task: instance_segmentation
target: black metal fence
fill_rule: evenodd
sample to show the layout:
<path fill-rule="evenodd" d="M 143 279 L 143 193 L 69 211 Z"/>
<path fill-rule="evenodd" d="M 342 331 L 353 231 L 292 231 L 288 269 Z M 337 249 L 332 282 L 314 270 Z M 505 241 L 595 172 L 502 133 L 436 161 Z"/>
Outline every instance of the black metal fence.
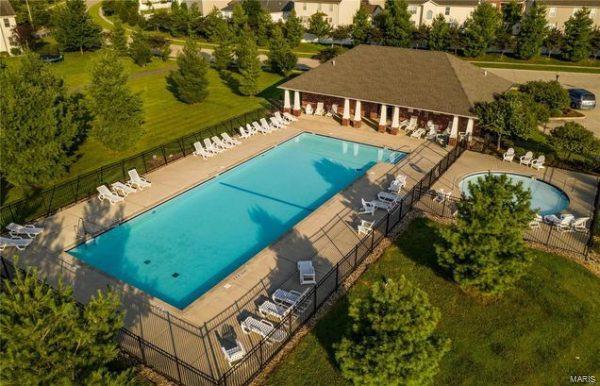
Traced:
<path fill-rule="evenodd" d="M 541 244 L 545 246 L 580 255 L 586 257 L 589 251 L 590 241 L 592 236 L 590 231 L 561 230 L 554 226 L 544 223 L 539 223 L 529 229 L 524 236 L 525 240 Z M 417 208 L 433 215 L 444 218 L 454 218 L 457 211 L 457 206 L 458 198 L 450 197 L 441 202 L 434 200 L 437 195 L 433 192 L 428 192 L 426 197 L 418 203 Z"/>
<path fill-rule="evenodd" d="M 135 168 L 141 173 L 147 173 L 188 155 L 194 151 L 193 143 L 225 132 L 231 135 L 236 134 L 238 127 L 259 119 L 265 116 L 270 110 L 266 108 L 260 108 L 252 111 L 171 141 L 135 155 L 86 173 L 36 193 L 32 196 L 4 205 L 0 207 L 0 228 L 11 222 L 25 222 L 49 215 L 62 208 L 87 198 L 96 193 L 96 187 L 103 184 L 109 184 L 119 180 L 128 180 L 127 170 Z"/>

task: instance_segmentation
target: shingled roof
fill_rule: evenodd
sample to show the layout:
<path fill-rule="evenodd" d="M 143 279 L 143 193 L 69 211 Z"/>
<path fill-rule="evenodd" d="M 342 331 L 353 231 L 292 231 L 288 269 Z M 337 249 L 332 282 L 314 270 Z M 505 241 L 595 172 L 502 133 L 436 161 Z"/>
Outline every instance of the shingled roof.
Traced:
<path fill-rule="evenodd" d="M 465 116 L 474 116 L 471 110 L 476 102 L 493 100 L 494 94 L 503 92 L 511 88 L 512 83 L 447 53 L 391 47 L 361 45 L 279 86 L 279 88 L 311 93 L 414 108 L 442 113 Z"/>
<path fill-rule="evenodd" d="M 16 15 L 11 5 L 8 0 L 0 0 L 0 16 L 14 16 Z"/>

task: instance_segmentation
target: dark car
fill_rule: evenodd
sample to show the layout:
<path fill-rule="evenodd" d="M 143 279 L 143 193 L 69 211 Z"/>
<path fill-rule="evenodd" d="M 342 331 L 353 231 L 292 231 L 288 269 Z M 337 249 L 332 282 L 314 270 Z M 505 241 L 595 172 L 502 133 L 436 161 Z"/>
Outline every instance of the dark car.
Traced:
<path fill-rule="evenodd" d="M 64 58 L 62 54 L 44 54 L 40 55 L 41 60 L 47 63 L 55 63 L 60 62 L 65 59 Z"/>
<path fill-rule="evenodd" d="M 584 89 L 569 89 L 568 91 L 571 99 L 571 107 L 578 109 L 593 109 L 596 105 L 596 99 L 594 94 Z"/>

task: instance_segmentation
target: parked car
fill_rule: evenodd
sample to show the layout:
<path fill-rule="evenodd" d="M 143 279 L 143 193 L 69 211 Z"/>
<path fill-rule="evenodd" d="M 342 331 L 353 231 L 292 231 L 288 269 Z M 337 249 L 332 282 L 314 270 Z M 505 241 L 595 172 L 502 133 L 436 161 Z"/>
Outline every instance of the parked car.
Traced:
<path fill-rule="evenodd" d="M 56 63 L 64 60 L 64 58 L 62 54 L 44 54 L 40 55 L 41 60 L 47 63 Z"/>
<path fill-rule="evenodd" d="M 593 109 L 596 105 L 596 99 L 594 94 L 587 90 L 583 89 L 570 89 L 568 90 L 571 100 L 571 107 L 578 109 Z"/>

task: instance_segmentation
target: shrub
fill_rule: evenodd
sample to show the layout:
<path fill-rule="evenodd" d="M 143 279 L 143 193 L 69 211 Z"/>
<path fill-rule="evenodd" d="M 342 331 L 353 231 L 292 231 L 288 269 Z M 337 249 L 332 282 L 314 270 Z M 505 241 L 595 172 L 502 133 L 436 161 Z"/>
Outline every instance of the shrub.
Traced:
<path fill-rule="evenodd" d="M 342 54 L 348 50 L 344 47 L 339 45 L 333 45 L 330 47 L 328 47 L 320 51 L 315 57 L 316 58 L 322 63 L 326 62 Z"/>
<path fill-rule="evenodd" d="M 574 122 L 568 122 L 561 126 L 557 127 L 551 130 L 550 141 L 551 145 L 558 151 L 567 154 L 567 158 L 571 159 L 573 154 L 577 154 L 586 157 L 600 153 L 600 140 L 594 136 L 594 134 L 578 123 Z"/>
<path fill-rule="evenodd" d="M 566 110 L 570 104 L 570 98 L 567 90 L 561 86 L 558 81 L 531 81 L 519 86 L 520 91 L 531 96 L 535 102 L 545 105 L 549 109 L 552 116 L 558 116 L 562 115 L 562 111 Z"/>

